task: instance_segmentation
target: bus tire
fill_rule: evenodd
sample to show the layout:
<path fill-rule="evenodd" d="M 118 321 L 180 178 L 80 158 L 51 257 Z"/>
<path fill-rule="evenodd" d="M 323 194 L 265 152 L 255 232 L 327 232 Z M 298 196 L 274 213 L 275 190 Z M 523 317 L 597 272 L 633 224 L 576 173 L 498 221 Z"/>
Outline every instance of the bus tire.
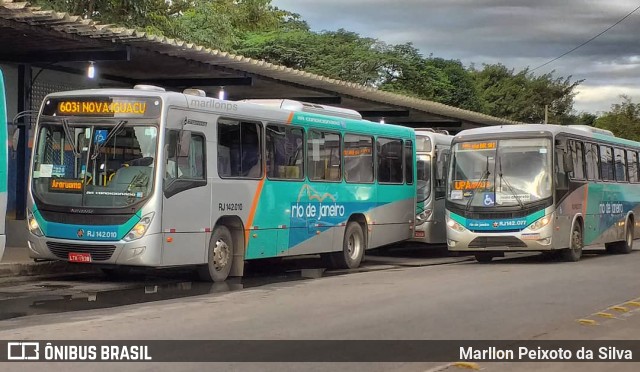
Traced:
<path fill-rule="evenodd" d="M 492 261 L 494 257 L 494 255 L 490 253 L 476 253 L 474 256 L 477 261 L 481 263 L 488 263 Z"/>
<path fill-rule="evenodd" d="M 634 236 L 633 225 L 628 219 L 625 225 L 625 239 L 622 241 L 613 243 L 605 244 L 606 249 L 608 253 L 623 254 L 627 254 L 632 252 Z"/>
<path fill-rule="evenodd" d="M 580 260 L 582 256 L 583 242 L 582 226 L 577 221 L 574 225 L 571 235 L 569 248 L 562 249 L 562 257 L 564 261 L 569 262 L 575 262 Z"/>
<path fill-rule="evenodd" d="M 342 251 L 335 252 L 331 254 L 332 266 L 339 269 L 353 269 L 359 267 L 364 255 L 365 245 L 365 241 L 361 226 L 356 222 L 352 221 L 347 224 L 343 241 L 343 247 Z"/>
<path fill-rule="evenodd" d="M 229 230 L 226 226 L 217 226 L 214 230 L 211 237 L 208 249 L 207 258 L 207 264 L 199 267 L 198 272 L 201 280 L 209 282 L 222 282 L 226 280 L 230 272 L 233 263 L 234 247 L 232 236 Z"/>

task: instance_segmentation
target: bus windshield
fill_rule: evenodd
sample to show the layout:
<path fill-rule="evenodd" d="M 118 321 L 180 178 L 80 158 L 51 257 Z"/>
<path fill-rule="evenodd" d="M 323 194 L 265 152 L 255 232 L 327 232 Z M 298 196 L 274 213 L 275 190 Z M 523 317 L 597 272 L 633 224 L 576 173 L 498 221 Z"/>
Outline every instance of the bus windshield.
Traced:
<path fill-rule="evenodd" d="M 551 140 L 546 138 L 532 138 L 530 139 L 508 139 L 457 143 L 454 147 L 451 165 L 451 173 L 447 198 L 452 202 L 468 207 L 485 207 L 518 206 L 552 197 L 551 172 Z"/>
<path fill-rule="evenodd" d="M 119 208 L 135 204 L 148 197 L 152 193 L 154 169 L 156 165 L 157 127 L 152 125 L 144 125 L 125 120 L 106 122 L 102 120 L 99 124 L 71 123 L 64 120 L 61 122 L 40 124 L 37 137 L 32 174 L 34 195 L 46 204 L 59 206 Z"/>
<path fill-rule="evenodd" d="M 420 202 L 427 200 L 430 196 L 431 192 L 431 155 L 417 155 L 417 201 Z"/>

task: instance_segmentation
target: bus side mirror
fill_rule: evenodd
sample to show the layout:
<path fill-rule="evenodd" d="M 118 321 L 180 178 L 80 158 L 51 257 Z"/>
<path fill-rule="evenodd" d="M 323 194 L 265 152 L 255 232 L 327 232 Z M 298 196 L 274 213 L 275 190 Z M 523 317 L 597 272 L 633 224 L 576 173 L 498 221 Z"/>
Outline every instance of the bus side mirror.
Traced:
<path fill-rule="evenodd" d="M 181 157 L 188 157 L 190 148 L 191 138 L 191 132 L 187 130 L 181 130 L 180 133 L 178 147 L 178 156 Z"/>
<path fill-rule="evenodd" d="M 563 164 L 565 172 L 570 173 L 568 172 L 573 172 L 574 170 L 573 162 L 571 154 L 567 152 L 563 152 Z"/>

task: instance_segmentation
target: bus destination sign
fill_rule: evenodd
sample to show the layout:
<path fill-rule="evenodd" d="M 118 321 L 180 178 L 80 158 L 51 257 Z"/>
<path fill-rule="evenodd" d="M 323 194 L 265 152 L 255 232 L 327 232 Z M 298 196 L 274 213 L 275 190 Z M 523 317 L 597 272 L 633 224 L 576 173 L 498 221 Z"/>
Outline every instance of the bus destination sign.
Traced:
<path fill-rule="evenodd" d="M 482 150 L 495 149 L 496 147 L 496 142 L 494 141 L 488 141 L 484 142 L 464 142 L 460 144 L 460 148 L 463 150 Z"/>
<path fill-rule="evenodd" d="M 122 97 L 62 97 L 60 98 L 51 98 L 46 101 L 43 110 L 43 115 L 54 116 L 81 116 L 85 117 L 89 116 L 100 117 L 131 117 L 154 118 L 158 117 L 160 113 L 160 99 L 156 98 Z"/>

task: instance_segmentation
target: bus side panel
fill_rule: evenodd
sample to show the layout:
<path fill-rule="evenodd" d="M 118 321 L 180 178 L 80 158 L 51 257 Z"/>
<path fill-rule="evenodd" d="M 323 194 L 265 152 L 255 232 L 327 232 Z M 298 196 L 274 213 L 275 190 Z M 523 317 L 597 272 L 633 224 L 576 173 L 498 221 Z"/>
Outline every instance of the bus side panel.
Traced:
<path fill-rule="evenodd" d="M 406 240 L 411 238 L 413 233 L 412 229 L 415 211 L 415 187 L 412 185 L 378 185 L 378 207 L 373 210 L 371 214 L 372 224 L 372 231 L 370 237 L 369 248 L 373 248 L 397 242 Z"/>

